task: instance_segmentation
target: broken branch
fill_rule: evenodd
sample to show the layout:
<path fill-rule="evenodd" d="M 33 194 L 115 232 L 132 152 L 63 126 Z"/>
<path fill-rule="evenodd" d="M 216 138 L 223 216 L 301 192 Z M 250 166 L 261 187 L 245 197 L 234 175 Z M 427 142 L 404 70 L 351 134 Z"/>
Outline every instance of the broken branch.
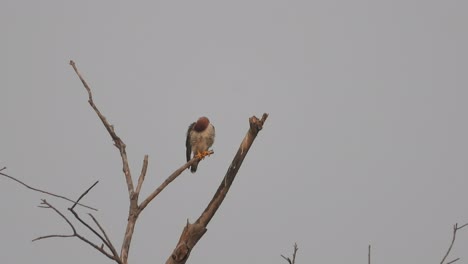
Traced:
<path fill-rule="evenodd" d="M 254 116 L 249 119 L 250 127 L 240 146 L 219 187 L 214 196 L 206 208 L 197 220 L 191 225 L 187 220 L 187 223 L 183 230 L 177 245 L 168 259 L 167 259 L 166 264 L 182 264 L 186 263 L 191 251 L 207 230 L 206 227 L 220 206 L 231 186 L 244 159 L 257 135 L 262 128 L 269 114 L 264 113 L 261 120 Z"/>

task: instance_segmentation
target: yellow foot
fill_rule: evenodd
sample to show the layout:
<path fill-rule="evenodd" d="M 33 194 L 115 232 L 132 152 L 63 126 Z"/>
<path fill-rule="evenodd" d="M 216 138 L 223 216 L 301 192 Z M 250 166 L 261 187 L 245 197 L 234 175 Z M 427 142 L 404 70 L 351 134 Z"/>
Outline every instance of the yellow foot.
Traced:
<path fill-rule="evenodd" d="M 209 151 L 203 151 L 201 152 L 197 152 L 197 154 L 195 156 L 196 158 L 203 159 L 207 156 L 210 156 L 211 154 L 211 152 Z"/>

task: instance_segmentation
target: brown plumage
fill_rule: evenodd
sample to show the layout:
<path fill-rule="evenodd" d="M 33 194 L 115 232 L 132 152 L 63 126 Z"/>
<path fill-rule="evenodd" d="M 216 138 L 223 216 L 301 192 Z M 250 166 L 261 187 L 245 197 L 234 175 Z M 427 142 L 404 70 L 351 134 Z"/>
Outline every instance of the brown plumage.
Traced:
<path fill-rule="evenodd" d="M 186 145 L 186 154 L 187 162 L 191 160 L 191 154 L 193 153 L 194 155 L 201 154 L 207 151 L 213 145 L 215 137 L 215 129 L 207 117 L 200 117 L 198 120 L 190 125 L 187 132 Z M 192 173 L 196 172 L 198 164 L 198 160 L 197 162 L 193 163 L 190 169 Z"/>

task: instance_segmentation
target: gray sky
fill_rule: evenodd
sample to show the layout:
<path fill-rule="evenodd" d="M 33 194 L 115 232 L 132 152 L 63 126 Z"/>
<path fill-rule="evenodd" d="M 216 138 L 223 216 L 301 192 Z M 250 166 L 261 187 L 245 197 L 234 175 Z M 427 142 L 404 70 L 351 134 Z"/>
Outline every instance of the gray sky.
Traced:
<path fill-rule="evenodd" d="M 213 195 L 248 128 L 248 117 L 268 112 L 270 116 L 249 153 L 225 201 L 190 257 L 189 263 L 284 263 L 279 254 L 290 254 L 294 241 L 299 244 L 298 263 L 366 263 L 368 243 L 373 245 L 373 263 L 439 263 L 450 242 L 453 223 L 468 223 L 467 199 L 468 145 L 467 135 L 468 61 L 467 1 L 451 1 L 251 1 L 22 1 L 4 0 L 0 5 L 0 71 L 2 135 L 0 139 L 0 167 L 8 166 L 7 172 L 35 186 L 75 198 L 96 180 L 101 182 L 84 201 L 101 209 L 97 216 L 120 249 L 129 204 L 119 156 L 103 126 L 87 103 L 86 92 L 67 61 L 73 59 L 93 89 L 95 101 L 126 143 L 133 173 L 138 174 L 144 154 L 150 154 L 150 165 L 142 195 L 148 194 L 174 170 L 184 163 L 186 127 L 200 115 L 207 115 L 216 127 L 215 154 L 201 163 L 195 176 L 186 171 L 143 212 L 137 225 L 130 254 L 130 263 L 163 263 L 175 246 L 186 219 L 195 220 Z M 108 259 L 76 239 L 53 239 L 30 243 L 31 239 L 41 235 L 70 232 L 66 224 L 51 211 L 36 208 L 43 197 L 65 211 L 68 204 L 30 191 L 6 179 L 0 179 L 0 208 L 2 215 L 0 230 L 0 258 L 3 263 L 112 263 Z M 468 230 L 461 230 L 451 256 L 463 258 L 457 263 L 468 263 Z"/>

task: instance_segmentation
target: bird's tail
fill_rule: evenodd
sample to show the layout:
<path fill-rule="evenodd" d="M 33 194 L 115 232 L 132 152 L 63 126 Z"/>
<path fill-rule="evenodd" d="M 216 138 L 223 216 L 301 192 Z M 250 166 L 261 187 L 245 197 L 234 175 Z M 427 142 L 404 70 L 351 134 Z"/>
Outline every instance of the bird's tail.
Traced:
<path fill-rule="evenodd" d="M 195 162 L 191 165 L 191 169 L 190 169 L 192 173 L 195 173 L 197 169 L 198 165 L 199 162 L 197 162 L 199 161 Z"/>

